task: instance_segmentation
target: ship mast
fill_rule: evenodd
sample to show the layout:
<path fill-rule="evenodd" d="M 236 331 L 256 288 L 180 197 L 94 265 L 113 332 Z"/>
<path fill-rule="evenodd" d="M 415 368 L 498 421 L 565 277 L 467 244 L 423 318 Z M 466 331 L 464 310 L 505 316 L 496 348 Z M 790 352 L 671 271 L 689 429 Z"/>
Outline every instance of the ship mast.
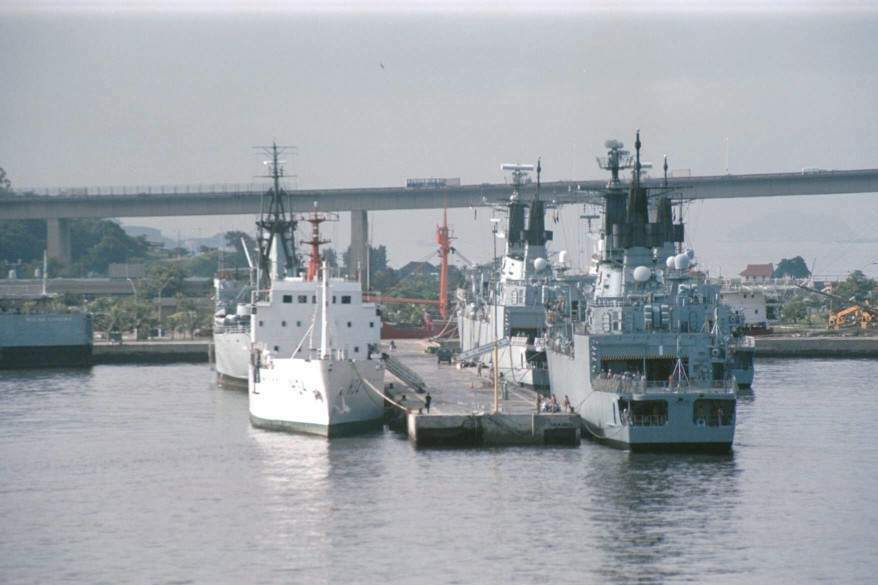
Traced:
<path fill-rule="evenodd" d="M 317 212 L 317 202 L 315 202 L 313 212 L 309 216 L 301 218 L 312 225 L 310 240 L 302 240 L 298 243 L 310 245 L 310 251 L 305 277 L 305 281 L 314 281 L 318 275 L 321 265 L 322 259 L 320 251 L 320 246 L 328 243 L 332 240 L 320 238 L 320 226 L 323 222 L 330 221 L 337 221 L 338 217 L 336 214 L 321 214 Z"/>
<path fill-rule="evenodd" d="M 448 267 L 448 256 L 451 249 L 451 242 L 452 238 L 447 221 L 447 205 L 443 210 L 443 222 L 441 226 L 437 226 L 436 236 L 439 249 L 438 249 L 440 260 L 439 289 L 439 301 L 438 306 L 440 315 L 443 320 L 447 319 L 448 308 L 447 289 Z"/>
<path fill-rule="evenodd" d="M 270 168 L 267 177 L 272 179 L 272 187 L 263 197 L 260 217 L 257 221 L 257 240 L 259 251 L 258 259 L 260 276 L 259 288 L 269 288 L 271 279 L 295 276 L 298 269 L 298 260 L 294 246 L 294 237 L 297 221 L 290 216 L 284 202 L 288 195 L 281 185 L 281 178 L 285 176 L 283 167 L 284 161 L 280 160 L 280 154 L 292 148 L 281 146 L 274 143 L 270 146 L 256 147 L 265 153 L 270 159 L 263 163 Z"/>

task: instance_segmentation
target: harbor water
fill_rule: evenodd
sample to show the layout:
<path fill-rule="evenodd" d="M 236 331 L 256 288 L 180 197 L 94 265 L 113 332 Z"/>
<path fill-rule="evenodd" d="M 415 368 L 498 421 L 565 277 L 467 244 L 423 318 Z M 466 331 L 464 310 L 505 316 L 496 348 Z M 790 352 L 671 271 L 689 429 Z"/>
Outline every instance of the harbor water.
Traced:
<path fill-rule="evenodd" d="M 404 437 L 390 432 L 335 440 L 268 432 L 250 428 L 246 393 L 217 389 L 206 365 L 97 366 L 89 370 L 9 372 L 0 376 L 0 583 L 308 583 L 740 583 L 873 583 L 878 566 L 878 402 L 876 361 L 761 360 L 753 393 L 740 397 L 734 451 L 731 455 L 635 454 L 585 442 L 578 448 L 511 448 L 492 450 L 415 450 Z"/>

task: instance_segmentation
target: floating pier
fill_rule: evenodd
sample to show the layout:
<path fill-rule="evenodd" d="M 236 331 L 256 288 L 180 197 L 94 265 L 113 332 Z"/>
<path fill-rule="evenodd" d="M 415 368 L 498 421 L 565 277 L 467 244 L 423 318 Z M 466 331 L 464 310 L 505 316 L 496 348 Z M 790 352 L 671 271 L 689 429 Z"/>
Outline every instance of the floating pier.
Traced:
<path fill-rule="evenodd" d="M 397 350 L 391 354 L 395 361 L 405 364 L 407 370 L 416 373 L 419 383 L 416 387 L 408 387 L 405 381 L 388 375 L 387 381 L 394 385 L 387 392 L 398 405 L 396 409 L 406 422 L 400 427 L 416 447 L 470 447 L 516 445 L 579 445 L 581 438 L 581 419 L 577 413 L 536 413 L 537 392 L 532 389 L 510 384 L 504 385 L 500 393 L 499 412 L 493 413 L 494 390 L 488 369 L 481 378 L 473 368 L 459 369 L 454 365 L 439 364 L 436 356 L 425 352 L 426 343 L 418 340 L 396 340 Z M 428 413 L 426 406 L 426 395 L 431 396 L 431 405 Z"/>

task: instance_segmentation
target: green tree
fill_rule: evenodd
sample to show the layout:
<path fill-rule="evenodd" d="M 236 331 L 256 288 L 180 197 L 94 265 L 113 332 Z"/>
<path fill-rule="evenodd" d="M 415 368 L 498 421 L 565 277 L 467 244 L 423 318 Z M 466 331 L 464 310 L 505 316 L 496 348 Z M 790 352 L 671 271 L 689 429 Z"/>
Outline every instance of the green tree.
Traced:
<path fill-rule="evenodd" d="M 11 193 L 12 189 L 12 185 L 10 180 L 8 179 L 6 171 L 0 166 L 0 194 L 7 194 Z"/>
<path fill-rule="evenodd" d="M 782 308 L 782 318 L 784 322 L 791 323 L 796 323 L 804 320 L 808 315 L 808 308 L 803 299 L 796 297 L 784 304 Z"/>
<path fill-rule="evenodd" d="M 811 274 L 804 259 L 800 255 L 790 259 L 784 258 L 778 264 L 773 274 L 773 278 L 779 278 L 788 277 L 800 279 L 809 277 Z"/>
<path fill-rule="evenodd" d="M 184 267 L 178 262 L 166 261 L 168 262 L 157 263 L 150 266 L 147 272 L 147 276 L 141 287 L 142 294 L 146 298 L 153 298 L 158 297 L 169 298 L 183 293 L 185 279 L 188 275 Z"/>
<path fill-rule="evenodd" d="M 876 281 L 867 277 L 861 270 L 856 270 L 849 274 L 847 279 L 839 284 L 834 291 L 836 295 L 846 300 L 851 300 L 854 302 L 863 302 L 868 299 L 871 300 L 876 287 Z"/>

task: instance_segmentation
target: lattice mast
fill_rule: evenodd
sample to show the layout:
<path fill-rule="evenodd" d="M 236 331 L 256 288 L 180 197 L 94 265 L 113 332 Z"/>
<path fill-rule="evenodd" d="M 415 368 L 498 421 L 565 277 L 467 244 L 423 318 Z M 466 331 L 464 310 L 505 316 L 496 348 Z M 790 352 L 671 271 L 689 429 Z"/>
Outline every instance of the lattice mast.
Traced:
<path fill-rule="evenodd" d="M 285 176 L 283 167 L 284 161 L 280 160 L 280 154 L 293 148 L 274 144 L 270 146 L 255 147 L 264 152 L 269 158 L 264 164 L 269 167 L 269 174 L 264 176 L 272 180 L 272 188 L 263 196 L 260 217 L 257 221 L 257 241 L 259 249 L 260 288 L 268 288 L 271 278 L 281 278 L 285 276 L 295 276 L 298 268 L 298 260 L 294 244 L 294 239 L 297 223 L 286 208 L 285 201 L 288 195 L 281 185 L 281 178 Z"/>

